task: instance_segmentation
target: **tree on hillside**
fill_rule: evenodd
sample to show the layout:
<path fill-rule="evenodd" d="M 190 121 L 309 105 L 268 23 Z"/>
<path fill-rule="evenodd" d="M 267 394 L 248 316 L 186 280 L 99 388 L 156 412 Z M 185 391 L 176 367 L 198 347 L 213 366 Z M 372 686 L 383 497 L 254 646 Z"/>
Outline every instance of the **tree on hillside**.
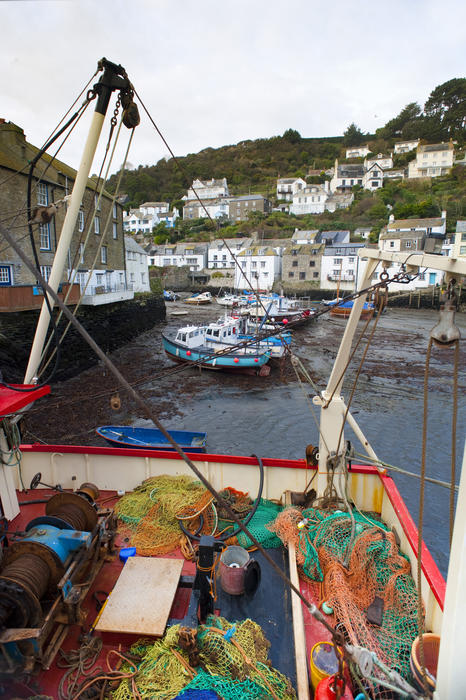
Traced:
<path fill-rule="evenodd" d="M 343 144 L 348 147 L 360 145 L 366 138 L 364 134 L 355 123 L 351 123 L 347 128 L 344 133 L 343 138 Z"/>
<path fill-rule="evenodd" d="M 293 144 L 298 143 L 302 140 L 302 138 L 298 131 L 290 128 L 285 131 L 283 135 L 283 138 Z"/>
<path fill-rule="evenodd" d="M 393 137 L 404 135 L 404 129 L 408 128 L 409 125 L 415 125 L 421 117 L 422 111 L 418 103 L 413 102 L 406 105 L 397 116 L 387 122 L 384 127 L 377 129 L 376 133 L 377 137 L 386 139 L 395 138 Z"/>
<path fill-rule="evenodd" d="M 464 137 L 464 130 L 466 127 L 466 78 L 455 78 L 444 83 L 438 86 L 433 90 L 424 106 L 424 111 L 426 116 L 434 119 L 441 125 L 446 138 L 458 136 Z"/>

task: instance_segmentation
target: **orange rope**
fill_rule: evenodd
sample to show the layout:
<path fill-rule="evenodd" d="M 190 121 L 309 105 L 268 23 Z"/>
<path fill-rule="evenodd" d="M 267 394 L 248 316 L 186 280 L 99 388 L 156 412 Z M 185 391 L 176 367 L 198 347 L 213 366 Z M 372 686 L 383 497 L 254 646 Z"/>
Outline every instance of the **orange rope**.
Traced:
<path fill-rule="evenodd" d="M 136 665 L 118 651 L 111 649 L 107 655 L 107 667 L 110 673 L 117 675 L 111 675 L 113 676 L 102 674 L 88 681 L 71 700 L 78 700 L 85 691 L 95 683 L 102 680 L 113 681 L 120 681 L 126 679 L 131 679 L 133 697 L 138 700 L 142 700 L 134 680 L 138 672 Z M 122 660 L 126 662 L 131 666 L 135 668 L 135 671 L 131 673 L 121 673 L 115 668 L 113 670 L 109 662 L 109 657 L 112 653 L 118 656 Z"/>

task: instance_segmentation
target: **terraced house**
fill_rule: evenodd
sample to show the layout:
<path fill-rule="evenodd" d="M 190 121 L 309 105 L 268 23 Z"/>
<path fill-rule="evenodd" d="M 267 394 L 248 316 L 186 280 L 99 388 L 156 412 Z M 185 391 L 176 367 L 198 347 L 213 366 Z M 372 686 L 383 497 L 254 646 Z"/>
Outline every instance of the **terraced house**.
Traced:
<path fill-rule="evenodd" d="M 319 287 L 320 283 L 322 255 L 325 249 L 325 244 L 320 242 L 300 244 L 294 242 L 285 248 L 282 255 L 282 280 L 286 288 L 299 287 L 305 285 L 308 289 L 309 285 Z"/>
<path fill-rule="evenodd" d="M 27 142 L 23 129 L 13 123 L 0 120 L 0 209 L 6 213 L 4 223 L 15 237 L 30 260 L 34 260 L 34 248 L 37 255 L 41 274 L 48 281 L 67 206 L 66 198 L 71 192 L 77 172 L 64 163 L 45 154 L 38 160 L 33 171 L 31 192 L 32 212 L 32 237 L 29 232 L 27 205 L 28 176 L 31 161 L 38 155 L 40 149 Z M 63 274 L 60 294 L 67 297 L 67 303 L 74 305 L 82 294 L 82 304 L 96 305 L 129 299 L 134 296 L 126 276 L 125 253 L 121 205 L 103 190 L 97 180 L 89 179 L 71 243 L 66 268 Z M 5 243 L 0 249 L 0 311 L 17 311 L 38 308 L 42 303 L 42 291 L 35 277 L 11 248 Z"/>

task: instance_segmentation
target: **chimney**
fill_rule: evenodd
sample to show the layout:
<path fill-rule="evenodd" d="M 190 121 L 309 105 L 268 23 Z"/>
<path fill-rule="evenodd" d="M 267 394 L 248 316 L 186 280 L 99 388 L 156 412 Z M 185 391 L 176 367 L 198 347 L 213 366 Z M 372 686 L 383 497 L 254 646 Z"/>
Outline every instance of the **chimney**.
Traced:
<path fill-rule="evenodd" d="M 326 180 L 324 182 L 324 191 L 328 193 L 329 191 L 329 182 L 330 181 Z"/>
<path fill-rule="evenodd" d="M 441 218 L 445 220 L 446 220 L 447 216 L 447 214 L 446 210 L 442 210 L 441 214 Z"/>
<path fill-rule="evenodd" d="M 389 219 L 389 224 L 390 224 L 394 222 L 395 218 L 393 214 L 390 214 Z"/>

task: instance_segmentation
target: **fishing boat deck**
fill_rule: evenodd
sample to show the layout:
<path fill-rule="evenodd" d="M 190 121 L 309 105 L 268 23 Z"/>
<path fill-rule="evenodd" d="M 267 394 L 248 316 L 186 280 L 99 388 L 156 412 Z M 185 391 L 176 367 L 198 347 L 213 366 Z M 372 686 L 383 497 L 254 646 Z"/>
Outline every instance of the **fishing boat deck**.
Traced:
<path fill-rule="evenodd" d="M 225 593 L 218 583 L 215 612 L 232 622 L 251 618 L 261 626 L 267 639 L 272 643 L 269 653 L 272 664 L 288 677 L 296 689 L 296 672 L 290 590 L 259 552 L 255 552 L 250 555 L 261 565 L 261 580 L 258 590 L 251 595 L 232 596 Z M 77 624 L 70 626 L 61 648 L 65 652 L 78 649 L 87 641 L 86 635 L 94 626 L 102 604 L 117 582 L 124 565 L 119 556 L 119 550 L 128 546 L 128 539 L 118 532 L 115 541 L 115 553 L 107 557 L 97 574 L 82 604 L 83 619 L 82 626 Z M 60 666 L 61 656 L 59 651 L 50 668 L 24 678 L 19 678 L 12 682 L 10 692 L 14 692 L 18 698 L 27 697 L 39 693 L 59 698 L 59 687 L 65 672 L 64 668 Z M 45 504 L 32 501 L 46 499 L 57 493 L 50 488 L 17 493 L 22 508 L 20 513 L 10 524 L 10 532 L 21 532 L 32 519 L 44 514 Z M 142 635 L 93 631 L 92 635 L 101 637 L 103 645 L 96 664 L 105 670 L 109 650 L 117 650 L 124 654 Z M 191 588 L 178 585 L 170 611 L 168 624 L 178 624 L 187 614 L 191 593 Z M 303 608 L 307 655 L 315 642 L 330 639 L 329 633 L 311 617 L 306 608 Z M 185 560 L 179 549 L 162 557 L 183 560 L 181 577 L 193 577 L 196 569 L 194 562 Z M 284 547 L 268 550 L 269 554 L 288 575 L 288 552 Z M 319 604 L 319 589 L 316 585 L 300 580 L 301 591 L 311 603 Z M 101 491 L 98 503 L 102 508 L 113 508 L 119 497 L 115 491 Z"/>

